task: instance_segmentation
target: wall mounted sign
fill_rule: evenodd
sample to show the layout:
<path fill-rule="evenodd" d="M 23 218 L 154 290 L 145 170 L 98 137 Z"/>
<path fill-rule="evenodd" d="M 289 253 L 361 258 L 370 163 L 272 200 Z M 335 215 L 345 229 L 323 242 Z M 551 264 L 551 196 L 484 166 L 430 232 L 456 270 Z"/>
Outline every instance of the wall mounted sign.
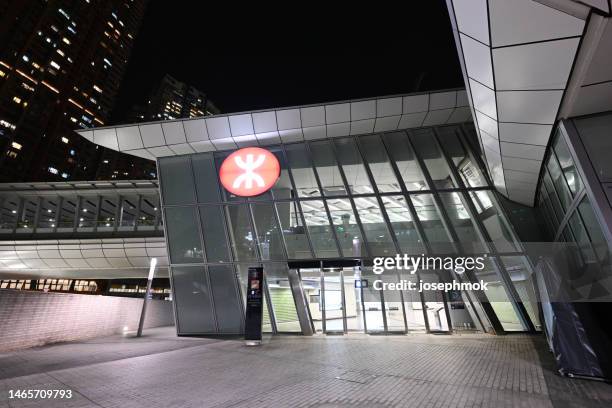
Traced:
<path fill-rule="evenodd" d="M 222 163 L 219 173 L 220 181 L 224 188 L 236 196 L 247 197 L 259 195 L 269 190 L 276 182 L 280 175 L 280 165 L 276 156 L 267 150 L 256 147 L 251 147 L 238 150 L 229 155 Z"/>

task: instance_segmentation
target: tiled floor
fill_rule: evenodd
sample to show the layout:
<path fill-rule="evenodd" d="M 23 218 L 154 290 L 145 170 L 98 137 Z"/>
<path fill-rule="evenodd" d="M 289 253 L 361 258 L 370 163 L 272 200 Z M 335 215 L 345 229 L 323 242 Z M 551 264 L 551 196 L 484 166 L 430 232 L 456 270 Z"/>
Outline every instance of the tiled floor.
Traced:
<path fill-rule="evenodd" d="M 454 335 L 369 336 L 365 335 L 300 337 L 278 336 L 270 339 L 260 348 L 246 348 L 239 340 L 218 340 L 174 337 L 172 328 L 150 330 L 142 339 L 113 337 L 85 342 L 63 344 L 0 355 L 0 407 L 326 407 L 563 407 L 612 407 L 612 386 L 597 382 L 565 379 L 555 375 L 553 363 L 542 338 L 529 336 Z M 71 400 L 8 400 L 10 389 L 71 389 L 74 395 Z"/>

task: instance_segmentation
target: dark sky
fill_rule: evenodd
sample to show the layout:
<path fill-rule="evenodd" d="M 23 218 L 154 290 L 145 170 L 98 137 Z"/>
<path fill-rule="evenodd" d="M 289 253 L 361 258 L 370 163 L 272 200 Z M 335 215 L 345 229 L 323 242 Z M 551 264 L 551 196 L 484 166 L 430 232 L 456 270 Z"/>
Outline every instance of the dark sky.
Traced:
<path fill-rule="evenodd" d="M 244 10 L 241 2 L 233 2 L 224 10 L 195 5 L 210 2 L 150 0 L 141 31 L 138 35 L 113 117 L 115 123 L 123 121 L 128 110 L 134 103 L 143 101 L 162 76 L 167 73 L 202 90 L 224 113 L 370 97 L 464 86 L 444 0 L 411 1 L 408 8 L 404 9 L 387 6 L 384 10 L 374 10 L 369 2 L 367 7 L 357 5 L 361 2 L 349 2 L 340 10 L 327 10 L 323 4 L 288 2 L 286 10 L 269 10 Z M 348 14 L 346 9 L 357 12 Z"/>

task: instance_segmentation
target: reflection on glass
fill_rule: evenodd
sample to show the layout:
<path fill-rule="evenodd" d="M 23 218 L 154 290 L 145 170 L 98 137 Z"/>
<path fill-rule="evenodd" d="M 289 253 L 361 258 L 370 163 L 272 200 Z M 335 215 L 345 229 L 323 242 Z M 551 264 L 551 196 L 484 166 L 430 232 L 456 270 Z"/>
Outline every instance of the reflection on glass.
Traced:
<path fill-rule="evenodd" d="M 558 129 L 556 139 L 553 146 L 566 180 L 572 195 L 575 196 L 582 188 L 583 183 L 577 171 L 567 145 L 560 131 Z"/>
<path fill-rule="evenodd" d="M 448 166 L 446 161 L 435 142 L 435 137 L 431 129 L 416 129 L 411 134 L 411 140 L 417 153 L 421 156 L 436 188 L 440 189 L 457 187 L 452 180 Z"/>
<path fill-rule="evenodd" d="M 425 304 L 425 308 L 429 324 L 430 331 L 449 331 L 449 325 L 446 313 L 445 304 L 443 294 L 441 291 L 431 290 L 425 291 L 424 289 L 423 293 Z M 438 274 L 434 271 L 429 270 L 420 274 L 420 276 L 422 281 L 428 283 L 436 283 L 440 282 Z"/>
<path fill-rule="evenodd" d="M 455 251 L 455 247 L 451 242 L 442 222 L 434 202 L 434 197 L 430 194 L 410 195 L 418 218 L 424 230 L 426 237 L 430 244 L 433 253 L 451 253 Z"/>
<path fill-rule="evenodd" d="M 81 197 L 81 206 L 78 217 L 78 228 L 93 228 L 96 224 L 97 201 L 97 197 Z"/>
<path fill-rule="evenodd" d="M 351 138 L 343 138 L 339 139 L 335 139 L 334 142 L 339 162 L 345 174 L 350 191 L 354 194 L 372 194 L 373 190 L 358 150 L 353 139 Z"/>
<path fill-rule="evenodd" d="M 424 253 L 424 246 L 419 237 L 407 204 L 403 196 L 381 196 L 384 205 L 397 241 L 403 253 L 410 254 L 419 254 Z"/>
<path fill-rule="evenodd" d="M 426 328 L 423 311 L 423 306 L 420 295 L 416 290 L 404 290 L 403 292 L 405 313 L 406 314 L 407 326 L 408 331 L 415 332 L 425 332 Z M 408 271 L 402 270 L 400 273 L 401 279 L 407 281 L 412 282 L 418 288 L 418 277 L 416 274 L 412 274 Z"/>
<path fill-rule="evenodd" d="M 375 197 L 359 197 L 354 199 L 357 211 L 359 215 L 372 256 L 389 256 L 394 255 L 396 251 L 392 238 L 377 201 Z"/>
<path fill-rule="evenodd" d="M 346 195 L 347 193 L 342 180 L 330 141 L 325 140 L 316 142 L 310 143 L 310 148 L 314 164 L 322 186 L 324 195 L 329 196 Z"/>
<path fill-rule="evenodd" d="M 229 261 L 229 253 L 225 231 L 224 219 L 222 206 L 208 205 L 204 206 L 200 206 L 200 214 L 202 226 L 202 232 L 204 236 L 204 243 L 208 262 L 224 262 Z"/>
<path fill-rule="evenodd" d="M 511 227 L 503 215 L 498 203 L 495 201 L 495 197 L 491 191 L 479 190 L 481 191 L 472 191 L 469 193 L 479 218 L 484 226 L 492 242 L 498 251 L 505 252 L 519 251 L 520 249 L 513 238 Z"/>
<path fill-rule="evenodd" d="M 390 332 L 406 332 L 406 325 L 405 325 L 401 291 L 397 290 L 387 290 L 383 290 L 383 295 L 385 307 L 385 313 L 387 324 L 387 330 Z M 399 276 L 395 270 L 386 270 L 383 274 L 379 275 L 380 280 L 385 283 L 399 283 Z"/>
<path fill-rule="evenodd" d="M 260 254 L 262 260 L 276 260 L 285 259 L 284 251 L 281 234 L 277 224 L 275 210 L 273 204 L 252 204 L 252 208 Z"/>
<path fill-rule="evenodd" d="M 362 136 L 357 139 L 364 157 L 370 168 L 375 183 L 380 192 L 400 192 L 400 186 L 391 166 L 383 143 L 378 135 L 373 135 L 369 136 Z"/>
<path fill-rule="evenodd" d="M 357 223 L 356 218 L 349 199 L 328 199 L 327 202 L 330 213 L 336 232 L 337 237 L 344 257 L 351 256 L 357 257 L 367 255 L 361 233 Z"/>
<path fill-rule="evenodd" d="M 408 191 L 415 191 L 428 189 L 426 182 L 414 153 L 410 144 L 406 132 L 396 132 L 383 135 L 383 139 L 393 160 L 395 161 L 404 183 Z"/>
<path fill-rule="evenodd" d="M 171 207 L 165 209 L 166 216 L 170 259 L 172 264 L 202 263 L 204 259 L 200 239 L 199 233 L 197 228 L 195 210 L 193 207 Z"/>
<path fill-rule="evenodd" d="M 383 315 L 381 294 L 382 290 L 375 290 L 373 284 L 375 280 L 379 279 L 379 275 L 374 274 L 371 267 L 362 267 L 362 279 L 369 281 L 367 287 L 362 287 L 362 295 L 364 307 L 364 312 L 366 323 L 367 332 L 372 333 L 381 332 L 385 330 L 384 320 Z"/>
<path fill-rule="evenodd" d="M 167 205 L 182 204 L 192 204 L 195 200 L 195 196 L 192 172 L 189 156 L 176 156 L 172 157 L 164 157 L 159 159 L 161 182 L 161 186 L 164 196 L 164 203 Z"/>
<path fill-rule="evenodd" d="M 467 210 L 464 205 L 461 193 L 453 192 L 451 193 L 440 193 L 440 198 L 448 215 L 461 244 L 463 250 L 469 253 L 487 252 L 487 248 L 482 241 Z"/>
<path fill-rule="evenodd" d="M 312 163 L 304 145 L 302 144 L 290 144 L 285 146 L 287 156 L 287 160 L 296 186 L 297 192 L 300 197 L 316 197 L 321 196 L 312 167 Z"/>
<path fill-rule="evenodd" d="M 230 236 L 230 244 L 233 249 L 235 260 L 242 261 L 257 260 L 257 252 L 255 236 L 251 228 L 249 210 L 246 204 L 228 205 L 226 210 L 228 215 L 228 228 Z"/>
<path fill-rule="evenodd" d="M 549 204 L 552 210 L 552 214 L 555 216 L 556 226 L 558 228 L 560 224 L 561 220 L 563 220 L 565 213 L 560 203 L 557 195 L 554 188 L 552 180 L 548 171 L 546 170 L 544 173 L 543 183 L 546 193 L 546 197 Z"/>
<path fill-rule="evenodd" d="M 29 232 L 33 230 L 35 222 L 35 218 L 38 205 L 38 200 L 35 198 L 32 199 L 28 198 L 23 198 L 23 206 L 21 211 L 19 215 L 17 226 L 17 231 L 27 231 Z"/>
<path fill-rule="evenodd" d="M 599 224 L 596 218 L 591 205 L 587 197 L 585 196 L 579 205 L 579 211 L 584 223 L 584 225 L 590 237 L 593 247 L 598 259 L 602 264 L 606 271 L 610 271 L 610 249 Z"/>
<path fill-rule="evenodd" d="M 280 202 L 275 204 L 276 206 L 289 259 L 307 259 L 312 257 L 308 241 L 306 234 L 306 230 L 302 222 L 297 202 L 293 201 L 289 202 Z"/>
<path fill-rule="evenodd" d="M 466 187 L 478 187 L 487 185 L 486 181 L 478 165 L 474 163 L 465 149 L 462 142 L 459 137 L 457 128 L 453 127 L 439 127 L 437 131 L 441 145 L 454 164 Z"/>
<path fill-rule="evenodd" d="M 565 212 L 567 210 L 572 200 L 567 183 L 566 182 L 559 165 L 554 154 L 551 154 L 549 159 L 547 163 L 547 167 L 550 173 L 550 176 L 554 184 L 555 189 L 559 197 L 559 199 Z"/>
<path fill-rule="evenodd" d="M 595 255 L 591 246 L 589 238 L 578 213 L 579 212 L 575 212 L 570 216 L 569 223 L 576 243 L 581 253 L 584 262 L 591 263 L 596 261 Z"/>
<path fill-rule="evenodd" d="M 59 217 L 58 229 L 56 230 L 59 232 L 64 232 L 72 230 L 74 226 L 76 209 L 78 197 L 64 197 L 62 201 L 62 205 Z"/>
<path fill-rule="evenodd" d="M 541 330 L 541 325 L 539 320 L 538 303 L 537 297 L 534 288 L 533 273 L 527 259 L 521 256 L 509 256 L 505 257 L 500 257 L 511 279 L 515 289 L 530 318 L 537 330 Z"/>
<path fill-rule="evenodd" d="M 312 244 L 316 257 L 323 258 L 335 257 L 339 255 L 335 241 L 333 237 L 332 232 L 324 205 L 322 200 L 309 200 L 307 201 L 302 201 L 301 205 Z"/>
<path fill-rule="evenodd" d="M 40 205 L 41 207 L 38 221 L 37 230 L 39 233 L 42 230 L 52 230 L 57 224 L 58 200 L 57 198 L 43 198 Z"/>
<path fill-rule="evenodd" d="M 140 216 L 137 222 L 137 226 L 138 230 L 152 230 L 156 228 L 156 224 L 159 219 L 159 195 L 141 195 L 140 210 Z"/>
<path fill-rule="evenodd" d="M 201 153 L 192 156 L 192 163 L 195 180 L 198 202 L 202 203 L 207 202 L 216 202 L 220 201 L 219 186 L 217 175 L 214 164 L 213 153 Z"/>

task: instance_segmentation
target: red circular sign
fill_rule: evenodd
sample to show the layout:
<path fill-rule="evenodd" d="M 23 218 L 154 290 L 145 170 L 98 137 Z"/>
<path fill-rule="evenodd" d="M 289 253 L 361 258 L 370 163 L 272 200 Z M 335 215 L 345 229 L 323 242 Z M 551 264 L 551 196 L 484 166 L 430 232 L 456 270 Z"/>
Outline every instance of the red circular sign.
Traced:
<path fill-rule="evenodd" d="M 280 165 L 278 160 L 275 155 L 268 151 L 257 147 L 250 147 L 238 150 L 229 155 L 223 162 L 220 168 L 219 175 L 221 183 L 226 190 L 238 196 L 248 197 L 258 195 L 263 193 L 270 189 L 276 182 L 280 175 Z"/>

